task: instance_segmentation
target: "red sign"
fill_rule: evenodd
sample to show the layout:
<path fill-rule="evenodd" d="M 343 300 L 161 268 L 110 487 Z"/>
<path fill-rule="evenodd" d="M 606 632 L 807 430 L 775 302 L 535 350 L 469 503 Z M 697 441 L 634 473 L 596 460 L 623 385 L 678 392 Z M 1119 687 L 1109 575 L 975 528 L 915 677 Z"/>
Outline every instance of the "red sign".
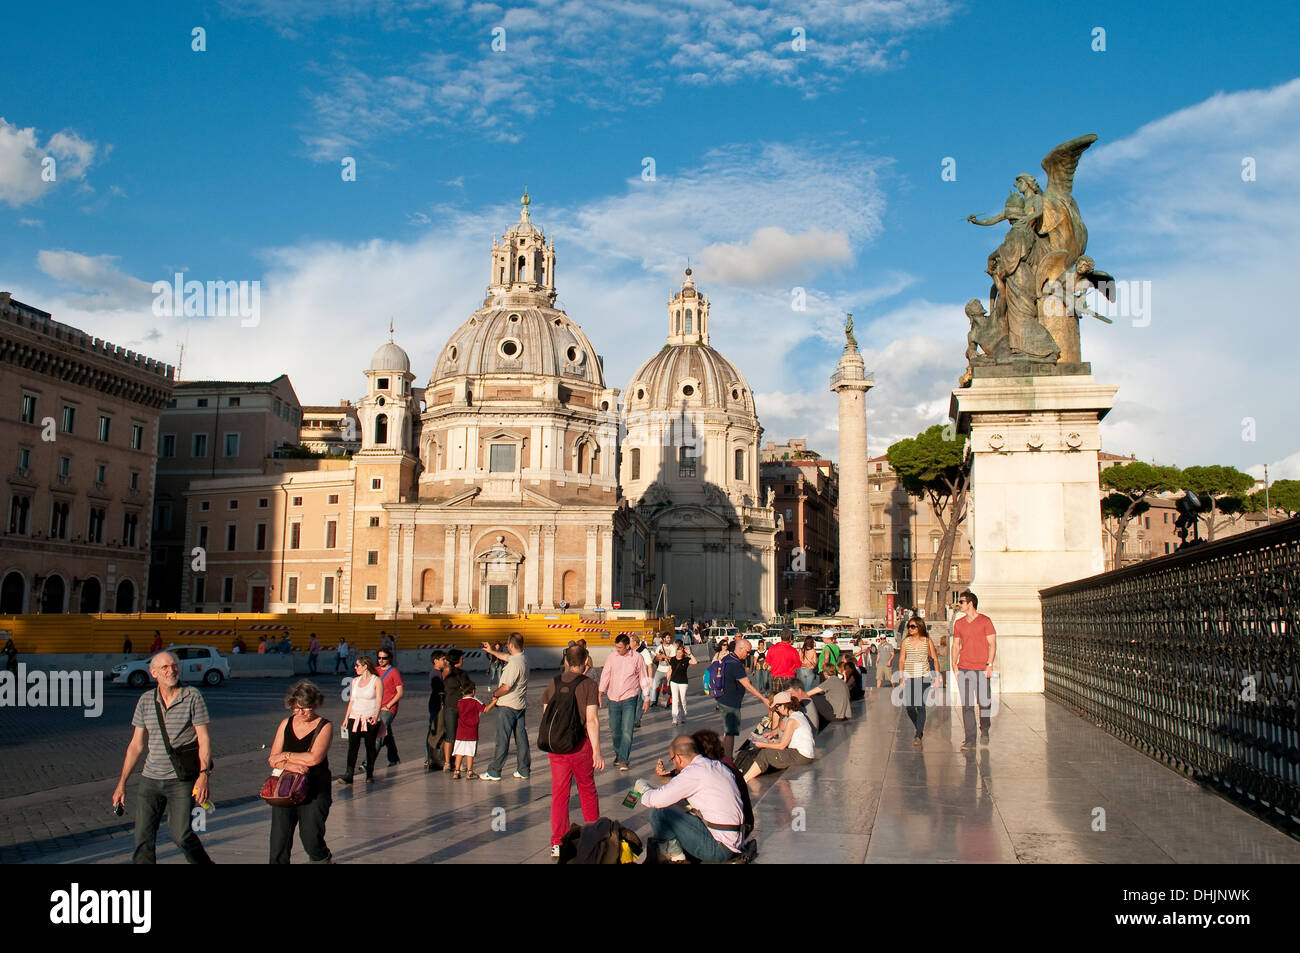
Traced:
<path fill-rule="evenodd" d="M 621 608 L 621 603 L 617 601 L 616 601 L 612 603 L 613 608 L 616 610 Z"/>
<path fill-rule="evenodd" d="M 891 629 L 895 627 L 894 612 L 894 600 L 895 596 L 891 593 L 886 593 L 886 625 Z"/>

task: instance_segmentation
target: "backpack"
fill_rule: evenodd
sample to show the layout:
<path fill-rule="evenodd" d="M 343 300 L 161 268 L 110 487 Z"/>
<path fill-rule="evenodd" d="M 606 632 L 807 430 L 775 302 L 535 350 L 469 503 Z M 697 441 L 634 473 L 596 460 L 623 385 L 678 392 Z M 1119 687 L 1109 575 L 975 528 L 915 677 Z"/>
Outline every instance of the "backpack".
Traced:
<path fill-rule="evenodd" d="M 617 822 L 602 816 L 597 821 L 580 826 L 574 823 L 561 842 L 560 863 L 581 864 L 609 864 L 632 863 L 643 850 L 642 842 L 636 833 Z"/>
<path fill-rule="evenodd" d="M 557 675 L 553 681 L 552 697 L 543 714 L 539 725 L 538 748 L 544 752 L 558 754 L 568 754 L 580 749 L 586 737 L 585 713 L 579 711 L 576 693 L 577 686 L 586 678 L 582 675 L 565 684 L 562 675 Z"/>
<path fill-rule="evenodd" d="M 724 667 L 724 658 L 711 662 L 706 670 L 707 683 L 705 690 L 708 697 L 716 699 L 722 695 L 725 686 Z"/>

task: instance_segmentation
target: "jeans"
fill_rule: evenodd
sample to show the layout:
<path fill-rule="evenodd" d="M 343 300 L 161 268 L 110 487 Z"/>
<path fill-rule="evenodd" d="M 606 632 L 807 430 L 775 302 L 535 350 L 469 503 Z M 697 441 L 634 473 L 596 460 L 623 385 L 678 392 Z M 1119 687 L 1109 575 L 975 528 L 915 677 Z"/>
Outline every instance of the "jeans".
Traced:
<path fill-rule="evenodd" d="M 668 683 L 670 676 L 670 672 L 660 672 L 656 670 L 653 676 L 652 687 L 651 692 L 652 706 L 658 707 L 658 694 L 660 685 Z"/>
<path fill-rule="evenodd" d="M 733 852 L 715 840 L 703 820 L 674 805 L 660 809 L 651 809 L 650 816 L 651 828 L 656 839 L 662 841 L 676 839 L 686 854 L 706 863 L 716 863 L 729 861 L 736 856 Z"/>
<path fill-rule="evenodd" d="M 350 670 L 348 664 L 348 655 L 336 655 L 336 664 L 334 674 L 338 674 L 341 668 L 345 674 Z"/>
<path fill-rule="evenodd" d="M 527 776 L 531 774 L 531 759 L 529 741 L 526 730 L 525 709 L 497 707 L 496 744 L 494 757 L 489 766 L 489 774 L 500 777 L 509 751 L 510 740 L 513 735 L 515 745 L 518 773 Z"/>
<path fill-rule="evenodd" d="M 964 735 L 964 743 L 974 745 L 976 740 L 976 725 L 975 706 L 980 708 L 979 723 L 980 730 L 988 733 L 991 722 L 991 684 L 989 675 L 982 670 L 974 670 L 960 669 L 958 673 L 958 685 L 962 707 Z"/>
<path fill-rule="evenodd" d="M 914 726 L 916 738 L 922 738 L 926 719 L 925 696 L 928 678 L 904 678 L 904 694 L 906 709 L 909 718 Z"/>
<path fill-rule="evenodd" d="M 137 797 L 133 864 L 156 864 L 156 836 L 165 809 L 167 815 L 170 835 L 174 844 L 181 849 L 190 864 L 208 864 L 212 862 L 191 826 L 194 803 L 191 793 L 193 782 L 174 779 L 162 780 L 142 778 Z"/>
<path fill-rule="evenodd" d="M 805 692 L 811 691 L 817 684 L 817 676 L 814 670 L 810 668 L 801 668 L 796 671 L 796 676 L 799 680 Z"/>
<path fill-rule="evenodd" d="M 672 682 L 670 686 L 672 702 L 672 713 L 674 722 L 680 721 L 684 722 L 687 716 L 687 708 L 686 701 L 688 684 Z"/>
<path fill-rule="evenodd" d="M 312 863 L 331 863 L 332 855 L 325 842 L 325 827 L 331 804 L 331 793 L 328 787 L 324 790 L 316 792 L 304 803 L 290 807 L 273 807 L 270 840 L 270 864 L 289 864 L 294 830 L 297 828 L 303 847 Z"/>
<path fill-rule="evenodd" d="M 633 726 L 636 719 L 638 696 L 620 701 L 607 701 L 609 713 L 609 726 L 614 752 L 615 761 L 625 764 L 629 762 L 633 736 Z"/>
<path fill-rule="evenodd" d="M 589 739 L 584 739 L 582 747 L 574 752 L 566 754 L 548 754 L 551 770 L 551 826 L 552 830 L 551 845 L 558 845 L 569 829 L 569 809 L 571 782 L 576 781 L 580 799 L 583 821 L 589 824 L 599 819 L 598 797 L 594 777 L 593 752 Z"/>
<path fill-rule="evenodd" d="M 318 670 L 318 653 L 309 653 L 309 673 L 316 674 Z"/>
<path fill-rule="evenodd" d="M 387 758 L 390 765 L 397 763 L 399 759 L 395 741 L 395 737 L 391 727 L 397 713 L 386 709 L 381 709 L 379 713 L 380 718 L 387 729 L 383 745 L 387 752 Z"/>
<path fill-rule="evenodd" d="M 367 731 L 362 732 L 353 727 L 349 727 L 349 733 L 347 757 L 346 777 L 350 778 L 354 775 L 359 747 L 364 739 L 367 758 L 366 763 L 366 778 L 373 778 L 377 752 L 377 738 L 378 724 L 368 727 Z"/>

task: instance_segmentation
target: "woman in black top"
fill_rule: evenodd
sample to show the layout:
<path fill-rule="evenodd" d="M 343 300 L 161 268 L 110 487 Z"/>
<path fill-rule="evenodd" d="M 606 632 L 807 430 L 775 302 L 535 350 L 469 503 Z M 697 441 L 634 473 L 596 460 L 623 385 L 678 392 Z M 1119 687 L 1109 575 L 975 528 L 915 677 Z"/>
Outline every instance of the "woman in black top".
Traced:
<path fill-rule="evenodd" d="M 674 656 L 668 659 L 670 674 L 670 688 L 672 699 L 672 725 L 684 724 L 687 716 L 686 703 L 686 694 L 688 686 L 688 671 L 690 666 L 698 662 L 682 642 L 677 641 Z"/>
<path fill-rule="evenodd" d="M 316 713 L 325 700 L 323 693 L 309 680 L 301 680 L 292 687 L 284 704 L 294 714 L 280 722 L 268 761 L 271 767 L 307 773 L 309 785 L 308 794 L 302 803 L 289 807 L 272 807 L 272 821 L 270 837 L 270 864 L 289 864 L 294 830 L 298 828 L 300 839 L 312 863 L 332 863 L 332 856 L 325 842 L 325 826 L 331 804 L 331 782 L 327 753 L 331 741 L 330 722 Z"/>

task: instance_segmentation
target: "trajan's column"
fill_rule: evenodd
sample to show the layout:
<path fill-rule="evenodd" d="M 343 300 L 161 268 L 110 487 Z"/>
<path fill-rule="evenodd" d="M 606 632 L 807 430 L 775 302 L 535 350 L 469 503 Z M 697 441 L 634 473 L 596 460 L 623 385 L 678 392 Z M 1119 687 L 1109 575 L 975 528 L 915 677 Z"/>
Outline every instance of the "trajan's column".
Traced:
<path fill-rule="evenodd" d="M 866 409 L 866 393 L 875 383 L 864 369 L 864 362 L 858 351 L 850 313 L 845 324 L 846 345 L 837 368 L 830 380 L 830 388 L 838 397 L 839 455 L 839 616 L 856 620 L 871 617 L 869 576 L 870 554 Z"/>

